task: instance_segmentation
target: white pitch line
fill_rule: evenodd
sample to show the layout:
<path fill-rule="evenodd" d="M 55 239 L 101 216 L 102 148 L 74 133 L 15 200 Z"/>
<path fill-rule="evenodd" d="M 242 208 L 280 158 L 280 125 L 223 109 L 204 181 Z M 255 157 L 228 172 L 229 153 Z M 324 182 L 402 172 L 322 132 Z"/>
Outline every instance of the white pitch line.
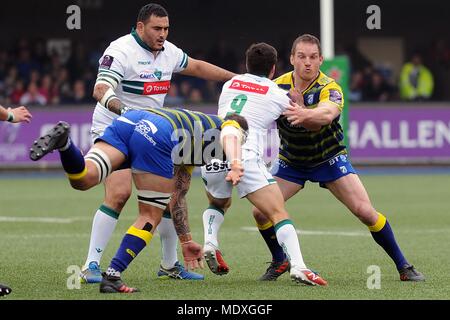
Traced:
<path fill-rule="evenodd" d="M 13 216 L 15 217 L 9 216 L 0 216 L 0 222 L 19 222 L 26 223 L 30 222 L 43 223 L 66 224 L 82 221 L 92 221 L 94 217 L 86 217 L 88 216 L 80 217 L 65 218 L 49 217 L 23 217 Z M 126 216 L 118 218 L 124 220 L 134 220 L 137 218 L 134 216 Z"/>
<path fill-rule="evenodd" d="M 297 234 L 304 235 L 317 235 L 340 236 L 348 236 L 352 237 L 357 236 L 369 237 L 371 236 L 370 232 L 348 231 L 334 231 L 312 230 L 302 230 L 296 229 Z M 398 233 L 407 234 L 433 234 L 444 233 L 446 234 L 450 232 L 450 228 L 443 228 L 441 229 L 434 229 L 412 230 L 398 230 Z M 240 230 L 257 232 L 259 228 L 255 227 L 242 227 Z"/>
<path fill-rule="evenodd" d="M 367 237 L 365 236 L 370 236 L 370 233 L 366 232 L 348 231 L 337 231 L 309 230 L 302 230 L 296 229 L 297 234 L 304 235 L 321 235 L 342 236 L 362 236 Z M 258 227 L 242 227 L 241 229 L 245 231 L 254 231 L 254 232 L 258 231 Z"/>
<path fill-rule="evenodd" d="M 75 219 L 65 218 L 44 217 L 16 217 L 0 216 L 0 222 L 28 222 L 49 223 L 53 223 L 66 224 L 73 223 Z"/>

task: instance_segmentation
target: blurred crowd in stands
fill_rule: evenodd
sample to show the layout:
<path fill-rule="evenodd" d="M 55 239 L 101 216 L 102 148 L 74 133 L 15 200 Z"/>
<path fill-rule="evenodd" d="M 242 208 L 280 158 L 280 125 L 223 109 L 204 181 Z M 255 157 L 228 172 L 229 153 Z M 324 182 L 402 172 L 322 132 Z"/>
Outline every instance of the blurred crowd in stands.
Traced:
<path fill-rule="evenodd" d="M 33 41 L 22 39 L 11 47 L 0 46 L 0 105 L 50 106 L 55 105 L 93 104 L 92 91 L 96 78 L 99 59 L 107 45 L 103 43 L 101 48 L 87 48 L 83 45 L 71 43 L 67 53 L 56 50 L 49 50 L 45 40 Z M 448 93 L 450 69 L 450 47 L 448 42 L 439 40 L 430 45 L 427 50 L 417 51 L 408 56 L 409 60 L 403 65 L 398 79 L 394 79 L 389 69 L 374 65 L 353 46 L 344 49 L 336 54 L 346 54 L 349 58 L 351 67 L 349 100 L 358 102 L 375 101 L 385 101 L 450 100 Z M 221 84 L 175 74 L 166 102 L 167 105 L 201 104 L 201 103 L 216 102 L 220 93 Z M 239 55 L 227 43 L 220 41 L 208 51 L 187 52 L 192 58 L 202 59 L 238 73 L 245 73 L 245 63 L 243 54 Z M 276 76 L 292 70 L 289 60 L 289 46 L 287 43 L 284 49 L 279 49 L 279 60 Z"/>

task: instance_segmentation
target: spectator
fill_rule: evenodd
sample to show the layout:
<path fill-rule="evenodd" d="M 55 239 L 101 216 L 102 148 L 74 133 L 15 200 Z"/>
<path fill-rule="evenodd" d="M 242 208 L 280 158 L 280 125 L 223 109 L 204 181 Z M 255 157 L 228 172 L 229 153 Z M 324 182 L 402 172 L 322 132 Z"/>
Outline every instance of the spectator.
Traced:
<path fill-rule="evenodd" d="M 392 96 L 392 88 L 385 79 L 379 71 L 374 71 L 371 76 L 369 83 L 368 82 L 363 91 L 363 99 L 366 101 L 378 101 L 382 102 L 390 100 Z"/>
<path fill-rule="evenodd" d="M 47 104 L 47 99 L 41 94 L 40 94 L 36 83 L 30 83 L 28 86 L 27 93 L 23 94 L 20 100 L 20 104 L 29 106 L 36 105 L 43 106 Z"/>
<path fill-rule="evenodd" d="M 49 104 L 55 104 L 59 102 L 58 92 L 56 87 L 54 85 L 51 77 L 49 74 L 45 74 L 47 75 L 44 75 L 41 81 L 41 85 L 39 89 L 39 93 L 44 96 Z"/>
<path fill-rule="evenodd" d="M 62 68 L 58 71 L 55 85 L 56 85 L 61 101 L 62 102 L 68 100 L 70 100 L 72 96 L 72 88 L 69 77 L 69 73 L 67 69 L 68 68 Z"/>
<path fill-rule="evenodd" d="M 351 80 L 349 88 L 349 100 L 352 101 L 361 101 L 363 97 L 363 91 L 365 84 L 363 71 L 358 70 L 351 75 Z"/>
<path fill-rule="evenodd" d="M 175 106 L 180 107 L 184 103 L 184 99 L 180 96 L 179 95 L 179 91 L 178 86 L 176 83 L 172 83 L 167 95 L 165 98 L 165 104 L 169 106 Z"/>
<path fill-rule="evenodd" d="M 92 98 L 86 94 L 86 89 L 83 81 L 81 80 L 76 80 L 74 84 L 71 96 L 66 96 L 61 102 L 61 103 L 70 104 L 85 104 L 89 103 L 94 104 L 93 98 Z"/>
<path fill-rule="evenodd" d="M 189 102 L 199 104 L 204 102 L 203 100 L 203 96 L 199 88 L 193 88 L 190 93 L 189 98 Z"/>
<path fill-rule="evenodd" d="M 19 105 L 22 97 L 25 93 L 25 89 L 24 82 L 21 80 L 17 80 L 15 83 L 15 84 L 14 88 L 9 97 L 10 99 L 10 103 L 13 105 Z"/>
<path fill-rule="evenodd" d="M 418 100 L 425 100 L 430 98 L 433 92 L 434 85 L 434 81 L 433 76 L 429 69 L 422 64 L 422 58 L 420 54 L 416 53 L 412 57 L 411 62 L 405 63 L 401 70 L 400 77 L 400 95 L 402 99 L 411 101 Z"/>

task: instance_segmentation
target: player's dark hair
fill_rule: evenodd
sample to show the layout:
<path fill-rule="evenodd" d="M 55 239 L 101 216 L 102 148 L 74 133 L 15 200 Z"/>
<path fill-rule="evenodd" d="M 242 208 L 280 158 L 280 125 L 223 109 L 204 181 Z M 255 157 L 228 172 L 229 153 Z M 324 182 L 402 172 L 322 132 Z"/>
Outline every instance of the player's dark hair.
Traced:
<path fill-rule="evenodd" d="M 169 16 L 165 8 L 158 4 L 153 3 L 149 3 L 141 8 L 138 15 L 137 22 L 142 22 L 144 23 L 152 16 L 150 15 L 154 15 L 158 17 L 165 17 Z"/>
<path fill-rule="evenodd" d="M 303 34 L 295 39 L 293 43 L 291 51 L 291 55 L 294 55 L 298 43 L 303 42 L 311 43 L 312 44 L 316 44 L 318 48 L 320 56 L 321 54 L 322 56 L 321 46 L 320 42 L 318 38 L 310 34 Z"/>
<path fill-rule="evenodd" d="M 233 120 L 237 122 L 244 131 L 247 132 L 248 130 L 248 124 L 245 118 L 242 116 L 235 113 L 231 113 L 233 114 L 228 114 L 224 119 L 225 121 L 229 120 Z"/>
<path fill-rule="evenodd" d="M 261 43 L 252 44 L 247 50 L 246 53 L 246 64 L 247 72 L 252 74 L 265 76 L 269 76 L 270 72 L 277 61 L 277 52 L 275 48 L 268 44 L 263 42 Z"/>

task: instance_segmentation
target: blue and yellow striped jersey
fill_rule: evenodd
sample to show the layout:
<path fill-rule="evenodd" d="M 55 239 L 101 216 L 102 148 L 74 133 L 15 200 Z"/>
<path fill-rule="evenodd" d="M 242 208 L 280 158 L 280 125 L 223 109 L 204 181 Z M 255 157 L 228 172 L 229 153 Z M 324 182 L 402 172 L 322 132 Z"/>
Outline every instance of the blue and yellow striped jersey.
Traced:
<path fill-rule="evenodd" d="M 172 109 L 166 108 L 150 108 L 145 110 L 167 119 L 171 123 L 175 133 L 179 138 L 179 143 L 186 143 L 186 139 L 189 139 L 190 150 L 185 150 L 190 153 L 187 156 L 191 159 L 186 159 L 186 165 L 200 166 L 212 158 L 218 157 L 224 160 L 223 152 L 218 138 L 220 134 L 221 127 L 224 122 L 224 120 L 218 116 L 179 108 Z M 210 151 L 212 152 L 211 157 L 203 157 Z M 202 148 L 196 148 L 201 142 Z"/>
<path fill-rule="evenodd" d="M 315 167 L 339 154 L 346 153 L 346 147 L 343 143 L 344 135 L 338 116 L 330 125 L 324 126 L 318 131 L 312 132 L 300 126 L 293 126 L 287 121 L 286 117 L 280 117 L 277 122 L 280 138 L 280 147 L 278 157 L 294 167 L 302 168 Z M 304 104 L 308 109 L 316 108 L 320 102 L 326 102 L 334 104 L 342 111 L 344 106 L 344 100 L 341 87 L 331 78 L 320 72 L 316 78 L 303 93 Z M 281 89 L 289 90 L 295 86 L 294 81 L 293 70 L 281 76 L 274 80 Z"/>

